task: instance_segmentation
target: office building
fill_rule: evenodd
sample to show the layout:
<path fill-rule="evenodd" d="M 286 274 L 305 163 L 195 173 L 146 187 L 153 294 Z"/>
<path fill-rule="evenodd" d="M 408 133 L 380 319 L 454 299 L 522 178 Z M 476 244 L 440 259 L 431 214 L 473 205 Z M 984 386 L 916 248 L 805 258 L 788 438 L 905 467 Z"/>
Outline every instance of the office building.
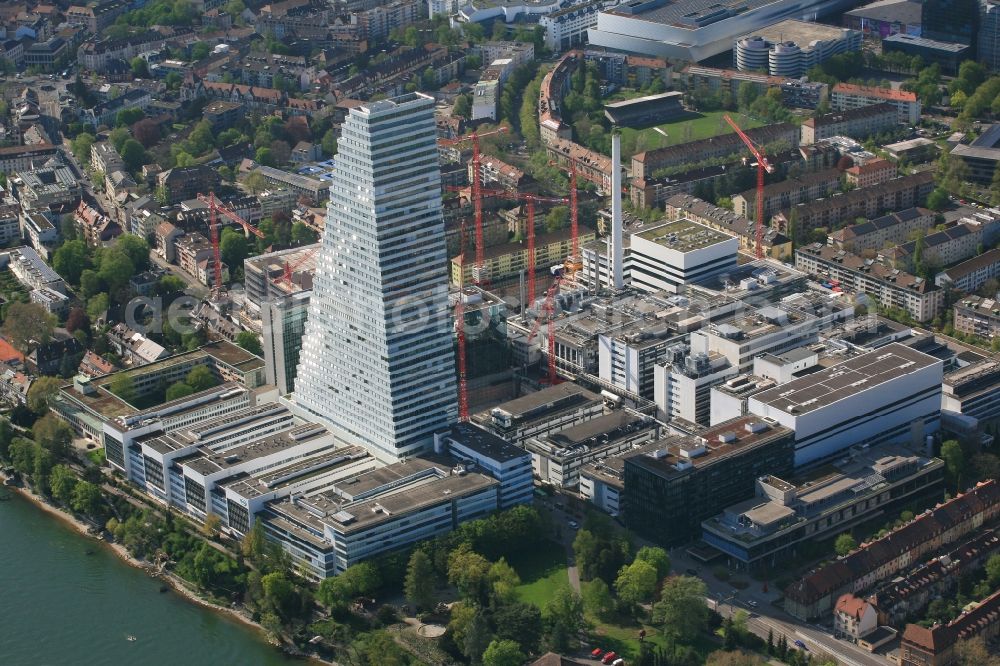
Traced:
<path fill-rule="evenodd" d="M 331 195 L 296 379 L 295 403 L 302 412 L 331 425 L 337 434 L 370 450 L 377 457 L 393 460 L 429 449 L 435 432 L 444 431 L 457 417 L 457 395 L 451 317 L 448 305 L 445 238 L 441 209 L 440 178 L 432 98 L 417 93 L 354 107 L 344 121 L 336 169 L 332 174 Z"/>
<path fill-rule="evenodd" d="M 796 250 L 795 255 L 796 268 L 812 275 L 816 275 L 829 281 L 836 281 L 841 288 L 848 293 L 865 294 L 883 305 L 904 308 L 916 321 L 925 322 L 937 316 L 944 304 L 944 290 L 938 287 L 935 283 L 910 274 L 879 261 L 866 259 L 835 247 L 815 243 Z"/>
<path fill-rule="evenodd" d="M 682 285 L 706 281 L 717 275 L 736 269 L 739 242 L 734 237 L 685 219 L 682 219 L 632 233 L 629 253 L 631 284 L 636 289 L 647 292 L 667 291 L 677 293 Z"/>
<path fill-rule="evenodd" d="M 1000 0 L 982 0 L 980 8 L 980 27 L 977 41 L 978 59 L 990 69 L 994 71 L 1000 70 Z"/>
<path fill-rule="evenodd" d="M 957 75 L 960 63 L 975 55 L 975 50 L 969 45 L 951 42 L 945 42 L 923 37 L 904 34 L 898 34 L 885 37 L 882 41 L 883 53 L 892 53 L 897 52 L 920 57 L 926 65 L 938 64 L 943 74 Z"/>
<path fill-rule="evenodd" d="M 803 76 L 809 69 L 822 63 L 833 55 L 860 50 L 862 33 L 855 30 L 796 20 L 785 20 L 768 26 L 736 39 L 733 46 L 734 65 L 737 70 L 767 72 L 773 76 L 796 78 Z"/>
<path fill-rule="evenodd" d="M 803 620 L 810 620 L 830 613 L 836 599 L 845 592 L 858 592 L 870 589 L 880 581 L 891 577 L 922 557 L 971 533 L 1000 515 L 1000 486 L 994 479 L 979 484 L 972 489 L 919 515 L 915 519 L 880 538 L 870 541 L 848 555 L 816 569 L 785 589 L 785 610 L 794 617 Z"/>
<path fill-rule="evenodd" d="M 750 412 L 775 421 L 795 431 L 795 465 L 799 467 L 832 459 L 851 446 L 887 443 L 904 443 L 921 444 L 926 436 L 934 434 L 940 427 L 942 361 L 901 344 L 894 343 L 749 397 L 748 408 Z"/>
<path fill-rule="evenodd" d="M 259 255 L 244 260 L 245 287 L 246 293 L 244 309 L 250 317 L 255 319 L 259 317 L 259 311 L 268 299 L 278 296 L 288 296 L 301 291 L 310 291 L 312 287 L 316 261 L 321 244 L 318 243 Z"/>
<path fill-rule="evenodd" d="M 943 42 L 949 42 L 975 46 L 979 22 L 979 0 L 924 0 L 922 11 L 922 25 L 921 36 L 927 38 Z"/>
<path fill-rule="evenodd" d="M 628 52 L 685 61 L 701 61 L 729 50 L 738 36 L 753 33 L 779 20 L 832 14 L 850 7 L 853 3 L 840 0 L 752 0 L 739 7 L 723 5 L 713 0 L 650 0 L 643 2 L 622 4 L 601 12 L 598 17 L 597 27 L 589 31 L 589 40 L 592 45 Z"/>
<path fill-rule="evenodd" d="M 671 353 L 668 349 L 668 355 L 673 357 L 667 362 L 654 367 L 654 400 L 659 418 L 672 421 L 681 420 L 694 424 L 709 425 L 711 408 L 710 393 L 712 387 L 725 381 L 738 372 L 725 356 L 717 352 L 695 351 L 682 344 Z"/>
<path fill-rule="evenodd" d="M 616 410 L 608 414 L 568 428 L 531 438 L 526 441 L 525 448 L 530 453 L 534 475 L 543 482 L 562 488 L 574 488 L 580 483 L 580 471 L 586 465 L 608 457 L 618 455 L 659 438 L 662 428 L 653 418 L 622 410 Z"/>
<path fill-rule="evenodd" d="M 532 504 L 534 489 L 532 475 L 531 455 L 523 449 L 474 424 L 468 423 L 456 423 L 446 433 L 436 436 L 435 452 L 441 454 L 446 453 L 466 464 L 466 470 L 484 472 L 499 482 L 499 508 L 508 509 L 519 504 Z"/>
<path fill-rule="evenodd" d="M 265 367 L 267 382 L 276 386 L 281 395 L 288 395 L 294 391 L 296 375 L 299 363 L 303 336 L 307 319 L 311 291 L 299 291 L 286 296 L 275 296 L 268 299 L 261 305 L 260 316 Z"/>
<path fill-rule="evenodd" d="M 969 144 L 959 143 L 951 150 L 951 155 L 963 161 L 968 169 L 968 179 L 988 186 L 992 181 L 993 177 L 1000 165 L 1000 122 L 991 125 L 978 137 Z"/>
<path fill-rule="evenodd" d="M 831 91 L 831 106 L 838 111 L 846 111 L 866 106 L 880 104 L 890 104 L 897 109 L 899 124 L 915 125 L 920 122 L 921 110 L 921 105 L 915 92 L 894 89 L 873 87 L 844 83 L 837 83 Z"/>
<path fill-rule="evenodd" d="M 686 194 L 676 194 L 669 197 L 665 203 L 666 219 L 673 220 L 684 218 L 734 236 L 738 239 L 740 249 L 749 252 L 755 251 L 757 226 L 755 222 L 730 210 L 716 206 L 694 196 Z M 764 226 L 761 243 L 765 257 L 781 260 L 792 255 L 792 240 L 773 226 Z"/>
<path fill-rule="evenodd" d="M 690 341 L 692 348 L 709 353 L 722 354 L 738 372 L 745 373 L 751 371 L 755 357 L 765 353 L 778 354 L 814 342 L 818 339 L 819 323 L 817 318 L 805 313 L 770 305 L 757 308 L 748 308 L 733 318 L 719 321 L 691 334 Z"/>
<path fill-rule="evenodd" d="M 543 15 L 538 20 L 538 24 L 545 29 L 545 45 L 552 53 L 557 53 L 580 46 L 586 41 L 588 30 L 596 27 L 599 11 L 606 4 L 606 0 L 593 0 L 569 5 L 557 11 Z"/>
<path fill-rule="evenodd" d="M 897 513 L 904 506 L 939 497 L 943 489 L 944 466 L 941 460 L 917 455 L 903 449 L 883 447 L 877 450 L 857 449 L 835 463 L 793 482 L 787 481 L 777 473 L 764 473 L 757 478 L 755 491 L 745 499 L 725 508 L 702 522 L 702 540 L 725 554 L 727 564 L 737 569 L 774 571 L 812 542 L 827 540 L 875 517 Z"/>
<path fill-rule="evenodd" d="M 993 421 L 1000 416 L 1000 362 L 990 359 L 986 359 L 949 372 L 944 377 L 942 385 L 942 410 L 972 418 L 981 423 Z"/>
<path fill-rule="evenodd" d="M 687 542 L 699 534 L 701 522 L 721 511 L 725 506 L 753 497 L 755 480 L 770 470 L 791 471 L 793 438 L 791 430 L 753 415 L 721 423 L 696 435 L 673 435 L 652 443 L 624 456 L 624 484 L 625 492 L 623 512 L 627 527 L 642 536 L 667 547 Z"/>
<path fill-rule="evenodd" d="M 895 34 L 919 35 L 921 31 L 922 3 L 918 0 L 880 0 L 845 12 L 843 16 L 843 26 L 861 31 L 865 37 L 884 37 Z"/>
<path fill-rule="evenodd" d="M 932 140 L 922 137 L 918 137 L 908 140 L 884 145 L 883 147 L 888 156 L 898 161 L 904 159 L 913 164 L 929 161 L 937 156 L 938 148 L 937 144 Z"/>

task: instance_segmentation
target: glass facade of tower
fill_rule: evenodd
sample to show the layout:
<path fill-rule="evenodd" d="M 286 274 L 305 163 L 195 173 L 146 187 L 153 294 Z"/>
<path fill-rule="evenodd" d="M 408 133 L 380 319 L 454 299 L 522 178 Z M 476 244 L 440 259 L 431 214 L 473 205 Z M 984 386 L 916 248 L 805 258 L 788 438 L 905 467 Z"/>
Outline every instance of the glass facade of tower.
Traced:
<path fill-rule="evenodd" d="M 980 0 L 924 0 L 922 11 L 922 36 L 934 40 L 971 45 L 975 45 L 979 22 Z"/>
<path fill-rule="evenodd" d="M 439 166 L 432 98 L 414 93 L 390 100 L 375 101 L 353 109 L 343 123 L 330 190 L 326 224 L 317 265 L 295 387 L 295 402 L 304 412 L 325 422 L 350 442 L 360 444 L 380 458 L 393 460 L 428 449 L 435 434 L 457 419 L 457 388 L 454 358 Z"/>

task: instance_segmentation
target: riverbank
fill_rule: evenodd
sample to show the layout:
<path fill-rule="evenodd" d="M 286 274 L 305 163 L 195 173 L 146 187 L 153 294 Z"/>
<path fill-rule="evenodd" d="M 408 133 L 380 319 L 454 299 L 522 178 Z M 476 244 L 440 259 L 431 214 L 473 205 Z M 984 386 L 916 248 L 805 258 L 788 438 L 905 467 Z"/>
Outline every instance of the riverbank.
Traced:
<path fill-rule="evenodd" d="M 48 515 L 80 534 L 99 543 L 108 548 L 122 561 L 134 568 L 144 571 L 169 586 L 171 590 L 187 602 L 226 616 L 244 625 L 260 635 L 277 651 L 282 646 L 269 638 L 265 629 L 241 610 L 219 604 L 203 598 L 176 574 L 165 570 L 159 571 L 150 563 L 133 557 L 123 545 L 107 540 L 93 533 L 91 526 L 70 513 L 54 505 L 45 498 L 35 493 L 29 487 L 3 486 L 7 491 L 15 492 Z M 303 658 L 304 663 L 332 666 L 336 666 L 335 662 L 328 662 L 313 656 Z M 0 478 L 5 478 L 1 472 Z"/>

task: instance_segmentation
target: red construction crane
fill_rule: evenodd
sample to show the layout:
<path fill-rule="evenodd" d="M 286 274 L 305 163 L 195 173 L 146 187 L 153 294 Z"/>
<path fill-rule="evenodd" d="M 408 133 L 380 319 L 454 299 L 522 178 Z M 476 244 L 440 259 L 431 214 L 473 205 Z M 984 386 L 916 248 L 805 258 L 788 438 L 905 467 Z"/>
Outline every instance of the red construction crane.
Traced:
<path fill-rule="evenodd" d="M 554 298 L 560 286 L 560 278 L 556 278 L 547 292 L 543 309 L 545 321 L 547 325 L 547 379 L 545 383 L 552 385 L 559 383 L 556 364 L 555 345 L 555 311 Z M 537 334 L 542 323 L 541 317 L 536 320 L 532 330 L 529 335 L 527 341 L 529 345 Z"/>
<path fill-rule="evenodd" d="M 438 139 L 439 145 L 450 146 L 471 140 L 473 147 L 473 155 L 472 159 L 473 171 L 472 191 L 475 217 L 476 261 L 474 272 L 476 282 L 480 284 L 485 263 L 485 255 L 483 235 L 482 206 L 481 177 L 481 160 L 479 139 L 487 136 L 505 133 L 507 129 L 504 125 L 493 130 L 480 134 L 476 131 L 469 135 L 448 139 Z"/>
<path fill-rule="evenodd" d="M 755 252 L 758 259 L 763 257 L 764 196 L 764 173 L 774 173 L 774 168 L 769 162 L 763 152 L 742 130 L 732 119 L 729 115 L 724 115 L 724 119 L 734 130 L 757 160 L 756 214 L 756 240 Z"/>
<path fill-rule="evenodd" d="M 577 172 L 575 162 L 571 162 L 568 170 L 557 162 L 549 161 L 550 166 L 555 166 L 567 170 L 570 176 L 569 190 L 571 213 L 571 230 L 572 248 L 571 253 L 564 262 L 564 271 L 567 276 L 571 276 L 583 267 L 579 244 L 578 205 Z"/>
<path fill-rule="evenodd" d="M 536 203 L 558 203 L 567 204 L 571 203 L 572 198 L 548 197 L 541 196 L 530 193 L 523 193 L 512 190 L 496 190 L 479 188 L 482 196 L 499 197 L 526 202 L 527 216 L 527 265 L 528 283 L 527 298 L 528 304 L 533 303 L 536 294 L 535 235 L 534 213 Z M 465 188 L 457 186 L 446 186 L 448 190 L 459 191 Z"/>
<path fill-rule="evenodd" d="M 294 285 L 293 278 L 293 274 L 295 270 L 308 261 L 318 252 L 318 247 L 306 252 L 294 262 L 285 262 L 283 271 L 281 276 L 274 281 L 277 282 L 283 282 L 289 285 Z"/>
<path fill-rule="evenodd" d="M 207 197 L 199 193 L 197 199 L 208 205 L 210 213 L 209 226 L 213 251 L 214 283 L 214 289 L 217 294 L 221 292 L 222 284 L 221 261 L 217 213 L 220 213 L 229 219 L 241 225 L 247 233 L 252 233 L 261 238 L 265 238 L 264 234 L 247 222 L 232 210 L 215 199 L 213 191 Z"/>

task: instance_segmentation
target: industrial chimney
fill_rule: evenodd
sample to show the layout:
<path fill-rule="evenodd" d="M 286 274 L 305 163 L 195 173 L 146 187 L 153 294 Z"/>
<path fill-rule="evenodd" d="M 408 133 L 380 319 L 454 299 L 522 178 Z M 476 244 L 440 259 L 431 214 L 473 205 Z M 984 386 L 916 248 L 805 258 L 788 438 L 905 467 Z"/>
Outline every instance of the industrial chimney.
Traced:
<path fill-rule="evenodd" d="M 609 257 L 611 285 L 614 290 L 620 290 L 624 288 L 623 277 L 623 230 L 622 194 L 620 134 L 615 127 L 612 133 L 612 157 L 611 161 L 612 177 L 611 181 L 612 197 L 612 251 Z"/>

